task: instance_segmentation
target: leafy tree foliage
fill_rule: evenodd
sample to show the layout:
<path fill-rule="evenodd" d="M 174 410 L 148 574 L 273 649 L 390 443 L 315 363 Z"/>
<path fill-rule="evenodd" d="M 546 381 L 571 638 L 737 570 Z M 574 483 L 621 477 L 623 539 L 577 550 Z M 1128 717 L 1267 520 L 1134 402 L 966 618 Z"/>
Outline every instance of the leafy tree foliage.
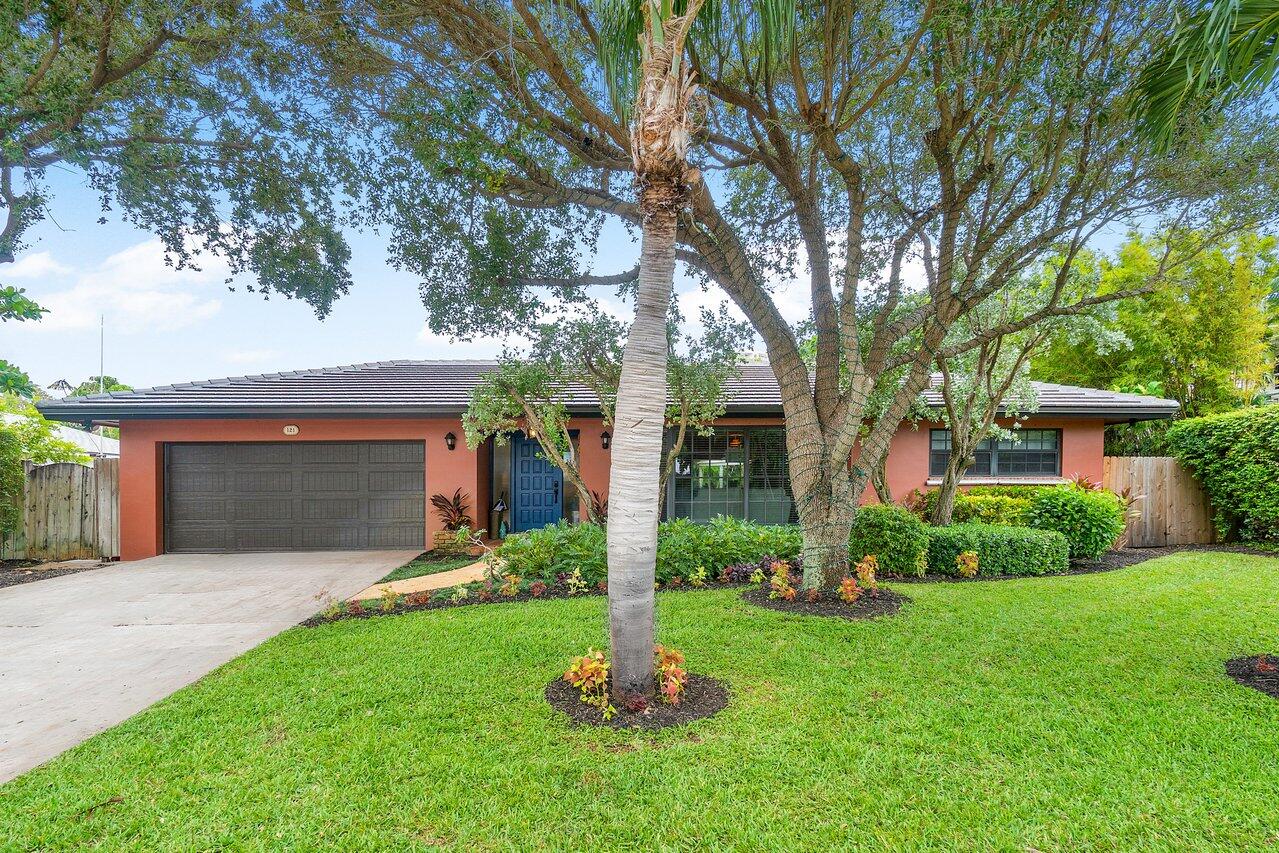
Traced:
<path fill-rule="evenodd" d="M 1097 293 L 1132 289 L 1147 281 L 1154 282 L 1150 294 L 1121 303 L 1099 323 L 1113 337 L 1063 332 L 1032 363 L 1035 379 L 1165 396 L 1178 400 L 1186 416 L 1222 411 L 1249 403 L 1273 366 L 1273 355 L 1267 344 L 1267 300 L 1279 271 L 1274 239 L 1249 232 L 1218 240 L 1203 232 L 1180 234 L 1170 241 L 1134 236 L 1123 245 L 1114 260 L 1102 260 Z M 1115 335 L 1126 343 L 1114 345 Z"/>
<path fill-rule="evenodd" d="M 27 373 L 16 365 L 4 359 L 0 359 L 0 393 L 8 394 L 27 399 L 32 399 L 38 392 L 38 388 Z"/>
<path fill-rule="evenodd" d="M 37 464 L 44 464 L 56 462 L 89 462 L 89 457 L 75 444 L 58 438 L 54 431 L 54 424 L 45 419 L 30 401 L 13 395 L 0 395 L 0 427 L 15 437 L 21 458 Z"/>
<path fill-rule="evenodd" d="M 23 321 L 28 320 L 39 320 L 47 310 L 43 308 L 26 296 L 24 290 L 10 286 L 0 287 L 0 322 L 11 320 Z"/>
<path fill-rule="evenodd" d="M 132 390 L 132 386 L 122 383 L 116 378 L 109 375 L 103 376 L 91 376 L 81 382 L 70 391 L 68 396 L 82 396 L 104 392 Z"/>
<path fill-rule="evenodd" d="M 233 272 L 249 272 L 257 278 L 250 289 L 304 299 L 322 316 L 349 286 L 348 249 L 339 231 L 331 193 L 347 184 L 350 174 L 336 144 L 345 131 L 313 112 L 314 105 L 294 96 L 279 84 L 289 76 L 290 48 L 277 42 L 259 5 L 200 0 L 172 3 L 152 0 L 53 1 L 4 3 L 0 18 L 0 263 L 14 261 L 31 226 L 50 214 L 54 200 L 45 176 L 50 168 L 78 167 L 101 195 L 103 211 L 118 209 L 128 222 L 157 234 L 178 264 L 191 263 L 198 250 L 209 249 L 227 259 Z"/>
<path fill-rule="evenodd" d="M 546 458 L 560 469 L 576 487 L 587 519 L 596 524 L 605 523 L 580 472 L 570 437 L 570 413 L 563 402 L 575 386 L 590 389 L 606 427 L 613 429 L 626 325 L 598 309 L 586 309 L 552 323 L 540 324 L 533 342 L 526 352 L 506 352 L 497 370 L 485 376 L 473 392 L 463 423 L 469 444 L 473 447 L 492 437 L 500 447 L 517 431 L 535 436 Z M 682 336 L 675 318 L 668 324 L 669 354 L 667 370 L 668 403 L 664 422 L 674 433 L 662 467 L 659 494 L 689 433 L 710 434 L 713 422 L 725 412 L 724 384 L 736 373 L 737 351 L 748 336 L 743 326 L 722 315 L 702 317 L 709 331 L 702 338 L 689 340 Z"/>

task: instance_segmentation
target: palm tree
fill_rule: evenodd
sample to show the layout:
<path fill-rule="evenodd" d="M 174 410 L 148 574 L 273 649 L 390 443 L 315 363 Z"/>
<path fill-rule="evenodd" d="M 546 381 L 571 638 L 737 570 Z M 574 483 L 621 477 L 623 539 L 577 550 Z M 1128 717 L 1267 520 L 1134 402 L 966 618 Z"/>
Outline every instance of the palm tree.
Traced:
<path fill-rule="evenodd" d="M 1273 83 L 1279 70 L 1279 0 L 1215 0 L 1201 10 L 1180 22 L 1170 42 L 1145 68 L 1139 80 L 1140 99 L 1137 106 L 1141 127 L 1160 152 L 1167 151 L 1173 144 L 1179 122 L 1193 103 L 1205 100 L 1208 110 L 1217 110 L 1234 101 L 1263 91 Z"/>
<path fill-rule="evenodd" d="M 623 707 L 643 706 L 654 694 L 654 591 L 668 351 L 667 317 L 673 286 L 678 214 L 702 178 L 686 157 L 696 128 L 697 87 L 684 51 L 704 0 L 601 0 L 600 60 L 615 108 L 630 117 L 632 157 L 643 220 L 635 318 L 626 339 L 617 396 L 609 494 L 608 577 L 613 699 Z M 761 46 L 788 44 L 795 13 L 793 0 L 760 0 L 766 5 Z"/>

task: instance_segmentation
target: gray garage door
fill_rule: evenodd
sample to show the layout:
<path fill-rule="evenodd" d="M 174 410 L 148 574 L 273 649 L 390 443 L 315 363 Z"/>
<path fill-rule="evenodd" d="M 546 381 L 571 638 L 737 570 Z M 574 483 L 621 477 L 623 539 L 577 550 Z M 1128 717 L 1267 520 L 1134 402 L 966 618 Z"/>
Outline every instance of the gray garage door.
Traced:
<path fill-rule="evenodd" d="M 424 546 L 424 444 L 420 442 L 294 442 L 286 443 L 235 443 L 171 444 L 166 447 L 166 550 L 173 552 L 268 551 L 335 549 L 415 548 Z"/>

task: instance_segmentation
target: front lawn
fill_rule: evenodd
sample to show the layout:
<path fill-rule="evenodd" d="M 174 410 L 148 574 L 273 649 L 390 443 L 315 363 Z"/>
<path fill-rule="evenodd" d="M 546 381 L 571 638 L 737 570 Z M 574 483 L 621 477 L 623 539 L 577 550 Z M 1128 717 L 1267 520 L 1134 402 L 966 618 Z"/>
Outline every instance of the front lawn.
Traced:
<path fill-rule="evenodd" d="M 1279 701 L 1230 681 L 1222 664 L 1242 654 L 1279 650 L 1279 561 L 1257 556 L 1196 552 L 1167 557 L 1111 573 L 978 584 L 899 585 L 913 600 L 897 616 L 862 622 L 785 615 L 745 604 L 739 590 L 663 593 L 659 599 L 659 639 L 686 651 L 691 669 L 723 679 L 733 692 L 729 707 L 716 717 L 652 735 L 572 728 L 542 700 L 542 691 L 576 653 L 606 644 L 603 597 L 439 610 L 291 630 L 158 706 L 0 790 L 0 847 L 21 849 L 99 844 L 104 848 L 585 849 L 704 847 L 747 849 L 1258 849 L 1279 840 L 1279 764 L 1274 760 Z"/>

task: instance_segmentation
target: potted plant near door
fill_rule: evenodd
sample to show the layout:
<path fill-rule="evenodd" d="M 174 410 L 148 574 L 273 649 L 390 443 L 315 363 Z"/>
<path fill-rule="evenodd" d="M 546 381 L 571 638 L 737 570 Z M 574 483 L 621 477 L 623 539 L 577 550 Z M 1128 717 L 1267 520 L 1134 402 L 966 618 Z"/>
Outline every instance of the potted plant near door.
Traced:
<path fill-rule="evenodd" d="M 462 553 L 468 550 L 470 544 L 459 540 L 457 532 L 463 528 L 474 529 L 474 523 L 469 514 L 469 498 L 458 488 L 451 498 L 439 492 L 431 497 L 431 503 L 437 516 L 444 523 L 444 529 L 434 533 L 432 543 L 434 550 L 446 553 Z"/>

